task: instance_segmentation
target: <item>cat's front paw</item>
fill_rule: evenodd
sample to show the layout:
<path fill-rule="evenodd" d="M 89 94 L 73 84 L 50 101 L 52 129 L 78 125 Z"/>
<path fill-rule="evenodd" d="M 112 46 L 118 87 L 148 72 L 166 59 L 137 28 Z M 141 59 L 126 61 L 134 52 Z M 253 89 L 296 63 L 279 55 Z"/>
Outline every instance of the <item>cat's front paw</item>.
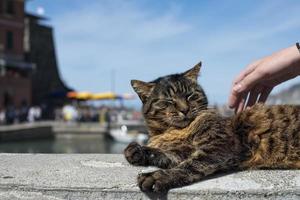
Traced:
<path fill-rule="evenodd" d="M 137 143 L 135 142 L 133 142 L 129 144 L 124 151 L 124 152 L 125 157 L 129 163 L 133 165 L 137 165 L 141 166 L 146 165 L 146 156 L 143 150 L 143 147 Z"/>
<path fill-rule="evenodd" d="M 138 185 L 141 190 L 141 191 L 146 192 L 163 193 L 167 192 L 170 188 L 170 176 L 167 175 L 164 170 L 160 170 L 152 172 L 148 173 L 145 173 L 139 174 L 138 179 Z"/>

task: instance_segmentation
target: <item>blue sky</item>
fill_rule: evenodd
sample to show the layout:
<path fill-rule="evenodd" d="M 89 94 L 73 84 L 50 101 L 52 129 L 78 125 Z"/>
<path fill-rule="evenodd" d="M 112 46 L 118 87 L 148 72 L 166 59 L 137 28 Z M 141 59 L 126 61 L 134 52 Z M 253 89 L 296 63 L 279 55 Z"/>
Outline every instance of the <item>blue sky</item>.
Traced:
<path fill-rule="evenodd" d="M 296 0 L 269 1 L 257 0 L 240 1 L 236 0 L 185 1 L 177 0 L 170 1 L 136 0 L 35 0 L 27 2 L 27 11 L 36 12 L 38 7 L 43 7 L 45 11 L 45 16 L 50 19 L 46 22 L 54 27 L 57 52 L 61 75 L 67 84 L 77 90 L 83 91 L 100 92 L 111 91 L 111 75 L 113 70 L 116 78 L 116 92 L 121 93 L 133 92 L 129 84 L 131 79 L 150 81 L 160 76 L 177 72 L 182 72 L 188 69 L 201 60 L 203 64 L 199 81 L 206 91 L 211 104 L 218 103 L 222 104 L 226 103 L 233 78 L 250 62 L 267 55 L 282 48 L 290 46 L 300 40 L 300 1 Z M 300 80 L 295 79 L 278 87 L 275 92 Z M 129 104 L 135 104 L 139 101 L 134 101 Z"/>

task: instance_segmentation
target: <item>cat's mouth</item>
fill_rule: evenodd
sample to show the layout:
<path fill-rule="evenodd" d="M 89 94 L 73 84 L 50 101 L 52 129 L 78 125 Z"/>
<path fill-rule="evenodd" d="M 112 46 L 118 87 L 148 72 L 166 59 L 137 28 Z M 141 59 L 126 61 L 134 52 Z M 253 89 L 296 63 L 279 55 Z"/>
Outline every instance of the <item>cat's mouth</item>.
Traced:
<path fill-rule="evenodd" d="M 185 117 L 185 118 L 180 120 L 176 120 L 172 123 L 174 127 L 179 128 L 184 128 L 188 126 L 192 121 L 192 119 Z"/>

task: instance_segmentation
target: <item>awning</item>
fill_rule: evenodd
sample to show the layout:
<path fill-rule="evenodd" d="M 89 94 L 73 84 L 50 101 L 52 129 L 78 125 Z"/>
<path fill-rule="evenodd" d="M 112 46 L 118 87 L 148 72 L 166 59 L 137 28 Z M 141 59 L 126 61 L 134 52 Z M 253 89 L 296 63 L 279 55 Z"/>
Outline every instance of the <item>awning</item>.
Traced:
<path fill-rule="evenodd" d="M 71 91 L 73 92 L 68 92 L 67 95 L 68 98 L 83 100 L 87 100 L 91 98 L 92 94 L 88 92 L 77 92 Z"/>
<path fill-rule="evenodd" d="M 68 98 L 82 100 L 105 100 L 122 99 L 127 99 L 125 100 L 134 99 L 135 97 L 135 96 L 131 94 L 123 94 L 119 95 L 115 93 L 111 92 L 96 93 L 84 92 L 79 92 L 71 91 L 73 92 L 68 92 L 67 95 Z"/>

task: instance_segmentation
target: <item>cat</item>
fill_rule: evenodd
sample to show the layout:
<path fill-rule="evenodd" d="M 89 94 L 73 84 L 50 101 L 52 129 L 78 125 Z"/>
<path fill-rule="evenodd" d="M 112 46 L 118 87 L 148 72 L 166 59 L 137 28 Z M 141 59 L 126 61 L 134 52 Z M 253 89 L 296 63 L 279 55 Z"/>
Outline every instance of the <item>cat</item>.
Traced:
<path fill-rule="evenodd" d="M 208 108 L 207 98 L 202 88 L 196 81 L 201 67 L 201 62 L 185 73 L 168 75 L 147 83 L 142 81 L 132 80 L 131 84 L 141 100 L 143 104 L 142 110 L 149 134 L 149 140 L 147 146 L 142 146 L 134 142 L 129 144 L 124 151 L 125 157 L 130 164 L 138 166 L 155 166 L 161 169 L 148 173 L 143 173 L 138 176 L 138 185 L 143 192 L 150 192 L 161 193 L 166 192 L 170 189 L 187 185 L 200 181 L 207 176 L 221 171 L 271 168 L 282 169 L 300 169 L 300 107 L 288 105 L 267 106 L 260 104 L 256 104 L 251 108 L 230 117 L 222 117 L 216 110 Z"/>

